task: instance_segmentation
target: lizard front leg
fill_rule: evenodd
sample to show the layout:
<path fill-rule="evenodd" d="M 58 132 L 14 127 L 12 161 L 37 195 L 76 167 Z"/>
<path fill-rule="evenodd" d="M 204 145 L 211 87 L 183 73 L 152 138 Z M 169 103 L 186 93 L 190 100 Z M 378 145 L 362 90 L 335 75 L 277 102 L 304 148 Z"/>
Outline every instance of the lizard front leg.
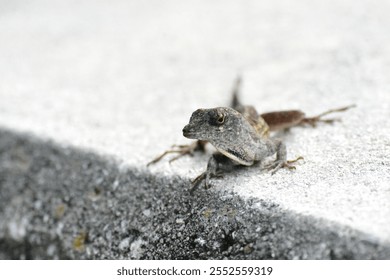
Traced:
<path fill-rule="evenodd" d="M 274 148 L 274 150 L 276 153 L 276 158 L 274 162 L 266 167 L 268 170 L 272 170 L 271 173 L 272 175 L 276 173 L 279 169 L 284 168 L 292 169 L 296 169 L 296 167 L 290 164 L 302 159 L 304 158 L 300 156 L 293 160 L 287 160 L 287 152 L 285 144 L 280 140 L 275 138 L 272 139 L 271 140 L 271 144 Z"/>
<path fill-rule="evenodd" d="M 192 181 L 192 185 L 190 191 L 191 194 L 198 188 L 203 181 L 205 182 L 205 188 L 210 188 L 210 179 L 214 177 L 218 177 L 219 178 L 223 177 L 223 173 L 226 172 L 232 171 L 236 165 L 232 160 L 223 155 L 219 153 L 214 153 L 209 160 L 207 166 L 206 171 L 201 174 Z"/>
<path fill-rule="evenodd" d="M 163 153 L 148 163 L 147 166 L 151 166 L 150 165 L 158 162 L 168 154 L 177 153 L 178 155 L 169 160 L 169 164 L 170 163 L 176 160 L 185 155 L 193 155 L 194 151 L 199 151 L 204 152 L 205 150 L 205 146 L 207 143 L 207 141 L 198 140 L 188 145 L 174 145 L 171 147 L 176 149 L 174 149 L 168 150 Z"/>

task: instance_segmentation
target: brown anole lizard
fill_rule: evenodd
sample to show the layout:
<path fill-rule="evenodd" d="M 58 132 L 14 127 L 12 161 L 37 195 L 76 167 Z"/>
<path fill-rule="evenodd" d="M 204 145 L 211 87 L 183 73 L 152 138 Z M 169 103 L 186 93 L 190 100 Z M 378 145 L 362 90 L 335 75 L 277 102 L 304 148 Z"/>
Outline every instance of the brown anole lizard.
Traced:
<path fill-rule="evenodd" d="M 250 166 L 257 162 L 261 162 L 266 158 L 276 154 L 276 159 L 267 168 L 272 170 L 272 174 L 281 168 L 285 167 L 291 169 L 296 169 L 290 164 L 302 158 L 300 157 L 291 161 L 287 161 L 287 156 L 286 147 L 282 141 L 276 138 L 270 137 L 270 131 L 282 130 L 301 125 L 308 124 L 314 126 L 319 122 L 332 123 L 339 119 L 323 119 L 323 116 L 335 112 L 344 112 L 355 105 L 329 110 L 319 115 L 312 117 L 306 117 L 302 111 L 298 110 L 279 111 L 266 113 L 259 115 L 253 106 L 248 106 L 242 105 L 238 98 L 238 93 L 242 79 L 238 78 L 235 83 L 233 91 L 233 99 L 230 107 L 219 107 L 208 109 L 197 109 L 192 115 L 188 124 L 183 129 L 183 135 L 187 138 L 198 140 L 190 145 L 173 146 L 177 149 L 168 150 L 148 164 L 149 165 L 157 162 L 170 153 L 178 153 L 179 155 L 170 160 L 170 162 L 175 160 L 186 154 L 191 154 L 197 150 L 205 151 L 205 143 L 210 143 L 216 148 L 217 152 L 209 159 L 206 171 L 192 181 L 191 192 L 203 181 L 205 181 L 205 187 L 209 187 L 209 182 L 212 177 L 221 177 L 223 173 L 231 170 L 238 166 Z"/>

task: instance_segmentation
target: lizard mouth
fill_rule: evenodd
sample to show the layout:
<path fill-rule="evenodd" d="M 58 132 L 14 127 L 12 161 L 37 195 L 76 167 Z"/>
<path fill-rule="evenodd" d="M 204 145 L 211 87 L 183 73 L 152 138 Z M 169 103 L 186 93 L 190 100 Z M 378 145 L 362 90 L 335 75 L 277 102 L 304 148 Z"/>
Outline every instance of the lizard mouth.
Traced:
<path fill-rule="evenodd" d="M 192 130 L 191 129 L 189 126 L 190 125 L 186 125 L 183 129 L 182 132 L 183 130 L 183 136 L 187 138 L 193 139 L 196 135 L 196 133 Z"/>

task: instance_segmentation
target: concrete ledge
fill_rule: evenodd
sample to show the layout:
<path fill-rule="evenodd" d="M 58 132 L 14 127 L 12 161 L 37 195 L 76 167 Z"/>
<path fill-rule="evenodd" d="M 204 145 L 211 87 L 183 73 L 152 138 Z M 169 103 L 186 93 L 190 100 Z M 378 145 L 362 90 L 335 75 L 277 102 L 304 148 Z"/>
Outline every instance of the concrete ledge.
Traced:
<path fill-rule="evenodd" d="M 390 246 L 377 240 L 371 236 L 353 229 L 313 217 L 298 215 L 282 209 L 276 204 L 256 199 L 244 200 L 231 193 L 201 190 L 191 197 L 188 193 L 189 182 L 178 177 L 157 176 L 134 169 L 121 169 L 115 161 L 73 148 L 60 146 L 25 134 L 18 134 L 5 130 L 0 130 L 0 259 L 223 259 L 390 259 Z"/>

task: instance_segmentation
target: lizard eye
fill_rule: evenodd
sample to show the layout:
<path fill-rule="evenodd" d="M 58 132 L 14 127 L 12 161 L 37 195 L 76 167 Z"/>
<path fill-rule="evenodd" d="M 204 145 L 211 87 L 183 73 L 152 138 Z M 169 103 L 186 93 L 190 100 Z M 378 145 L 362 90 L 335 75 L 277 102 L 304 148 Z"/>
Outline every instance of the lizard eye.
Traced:
<path fill-rule="evenodd" d="M 226 116 L 222 110 L 221 110 L 212 109 L 208 111 L 208 124 L 212 126 L 220 126 L 225 123 L 226 119 Z M 218 107 L 217 109 L 219 109 Z"/>
<path fill-rule="evenodd" d="M 217 123 L 220 125 L 224 123 L 225 119 L 225 118 L 224 114 L 222 114 L 218 116 Z"/>

